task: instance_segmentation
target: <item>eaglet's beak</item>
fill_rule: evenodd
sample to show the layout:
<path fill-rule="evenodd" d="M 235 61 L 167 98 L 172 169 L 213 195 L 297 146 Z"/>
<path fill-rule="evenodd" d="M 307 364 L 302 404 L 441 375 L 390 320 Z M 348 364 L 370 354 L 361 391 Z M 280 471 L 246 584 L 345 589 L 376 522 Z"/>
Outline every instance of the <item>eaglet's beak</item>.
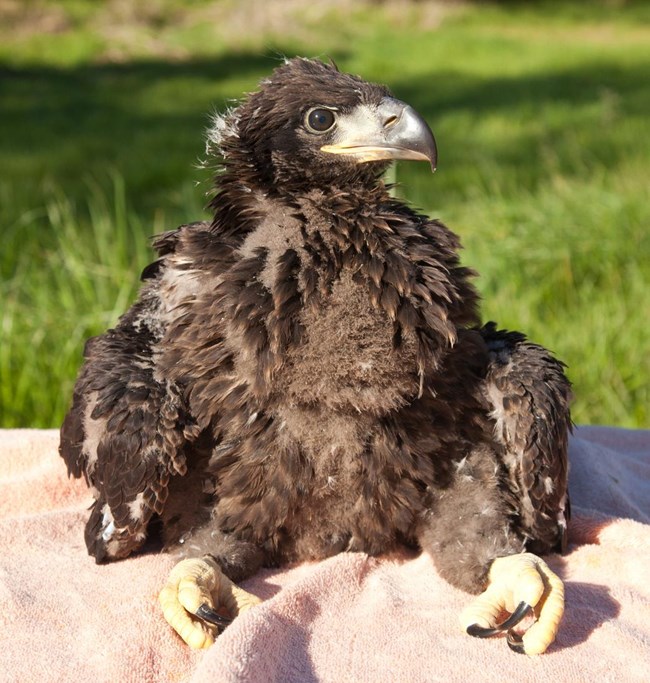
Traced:
<path fill-rule="evenodd" d="M 429 161 L 434 172 L 437 162 L 437 150 L 435 140 L 431 130 L 426 122 L 412 107 L 394 98 L 384 97 L 378 106 L 360 105 L 350 113 L 339 117 L 334 143 L 322 146 L 321 151 L 329 153 L 351 156 L 358 164 L 372 161 L 405 159 Z"/>

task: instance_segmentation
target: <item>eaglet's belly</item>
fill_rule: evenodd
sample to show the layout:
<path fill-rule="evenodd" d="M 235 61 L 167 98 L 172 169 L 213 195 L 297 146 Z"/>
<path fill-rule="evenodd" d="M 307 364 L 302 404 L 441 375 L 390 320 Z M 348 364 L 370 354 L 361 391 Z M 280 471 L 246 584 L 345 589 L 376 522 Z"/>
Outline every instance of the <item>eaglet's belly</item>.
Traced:
<path fill-rule="evenodd" d="M 407 403 L 417 396 L 419 385 L 416 361 L 416 342 L 407 336 L 397 350 L 393 345 L 394 325 L 386 313 L 373 307 L 365 284 L 353 282 L 351 273 L 345 271 L 332 287 L 331 293 L 316 310 L 307 307 L 300 318 L 304 328 L 303 342 L 291 350 L 278 379 L 280 386 L 279 396 L 285 396 L 293 404 L 316 404 L 337 411 L 371 412 L 375 415 L 384 414 Z"/>

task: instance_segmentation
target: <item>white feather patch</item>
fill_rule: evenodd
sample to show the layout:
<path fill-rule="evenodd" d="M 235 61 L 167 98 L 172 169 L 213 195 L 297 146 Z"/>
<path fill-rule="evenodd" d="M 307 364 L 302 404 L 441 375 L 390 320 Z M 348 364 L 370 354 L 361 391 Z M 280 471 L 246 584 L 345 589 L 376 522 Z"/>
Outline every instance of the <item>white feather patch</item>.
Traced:
<path fill-rule="evenodd" d="M 104 434 L 106 423 L 106 418 L 101 418 L 96 420 L 92 419 L 91 415 L 96 405 L 98 398 L 98 392 L 92 392 L 89 396 L 88 401 L 84 410 L 84 431 L 85 437 L 83 445 L 83 454 L 86 459 L 86 473 L 91 476 L 96 466 L 97 458 L 97 449 L 100 441 Z"/>
<path fill-rule="evenodd" d="M 238 137 L 237 119 L 233 114 L 233 110 L 228 110 L 222 114 L 215 114 L 212 118 L 210 127 L 207 129 L 206 140 L 206 154 L 213 154 L 221 150 L 223 142 L 227 137 Z"/>
<path fill-rule="evenodd" d="M 136 496 L 135 500 L 128 504 L 129 512 L 131 518 L 135 521 L 140 521 L 142 517 L 145 505 L 145 500 L 143 491 Z"/>
<path fill-rule="evenodd" d="M 108 542 L 112 537 L 116 529 L 113 518 L 108 505 L 107 504 L 103 506 L 102 511 L 103 516 L 102 519 L 102 530 L 101 537 L 104 542 Z"/>

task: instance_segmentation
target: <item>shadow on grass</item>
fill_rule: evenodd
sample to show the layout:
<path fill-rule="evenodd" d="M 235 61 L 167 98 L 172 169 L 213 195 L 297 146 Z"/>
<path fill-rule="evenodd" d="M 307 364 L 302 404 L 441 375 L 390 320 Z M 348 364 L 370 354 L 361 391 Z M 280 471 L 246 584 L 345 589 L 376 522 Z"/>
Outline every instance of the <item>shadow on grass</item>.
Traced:
<path fill-rule="evenodd" d="M 451 125 L 445 129 L 446 140 L 441 141 L 442 148 L 463 147 L 475 144 L 501 168 L 524 172 L 519 181 L 534 186 L 544 171 L 534 164 L 544 146 L 562 156 L 561 146 L 574 139 L 579 147 L 579 155 L 612 170 L 630 154 L 625 127 L 639 124 L 650 107 L 650 84 L 644 75 L 650 68 L 650 60 L 646 65 L 622 66 L 604 63 L 598 63 L 522 76 L 497 76 L 486 79 L 448 71 L 437 72 L 423 78 L 409 79 L 392 84 L 393 90 L 433 122 L 449 117 L 453 124 L 459 115 L 464 117 L 465 125 L 460 128 Z M 472 133 L 473 123 L 481 124 L 486 117 L 501 119 L 501 134 L 480 137 Z M 568 167 L 561 170 L 573 176 L 579 170 Z M 509 118 L 513 126 L 508 130 L 507 125 Z M 565 157 L 572 150 L 564 150 Z"/>
<path fill-rule="evenodd" d="M 275 65 L 273 58 L 250 54 L 230 54 L 220 58 L 170 62 L 158 60 L 61 68 L 44 65 L 24 68 L 0 67 L 0 128 L 12 134 L 0 136 L 0 155 L 9 169 L 32 183 L 51 177 L 67 193 L 79 197 L 80 176 L 98 176 L 107 168 L 116 169 L 124 176 L 138 208 L 153 208 L 164 199 L 165 191 L 177 185 L 180 179 L 193 177 L 193 167 L 203 152 L 203 133 L 212 110 L 226 108 L 229 99 L 248 89 Z"/>

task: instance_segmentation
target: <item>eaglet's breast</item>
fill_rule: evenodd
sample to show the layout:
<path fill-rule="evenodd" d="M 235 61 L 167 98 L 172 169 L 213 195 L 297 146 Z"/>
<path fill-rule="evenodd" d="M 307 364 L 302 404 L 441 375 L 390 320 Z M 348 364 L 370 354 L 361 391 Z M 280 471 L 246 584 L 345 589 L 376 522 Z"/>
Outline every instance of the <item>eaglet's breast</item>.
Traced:
<path fill-rule="evenodd" d="M 419 386 L 416 361 L 416 341 L 406 336 L 397 350 L 393 343 L 393 324 L 386 313 L 373 307 L 366 284 L 353 281 L 351 272 L 344 270 L 332 286 L 331 293 L 317 309 L 306 307 L 300 314 L 304 332 L 301 343 L 291 349 L 278 378 L 282 391 L 286 391 L 292 401 L 309 404 L 320 403 L 336 410 L 353 409 L 383 414 L 412 400 L 417 394 Z"/>

